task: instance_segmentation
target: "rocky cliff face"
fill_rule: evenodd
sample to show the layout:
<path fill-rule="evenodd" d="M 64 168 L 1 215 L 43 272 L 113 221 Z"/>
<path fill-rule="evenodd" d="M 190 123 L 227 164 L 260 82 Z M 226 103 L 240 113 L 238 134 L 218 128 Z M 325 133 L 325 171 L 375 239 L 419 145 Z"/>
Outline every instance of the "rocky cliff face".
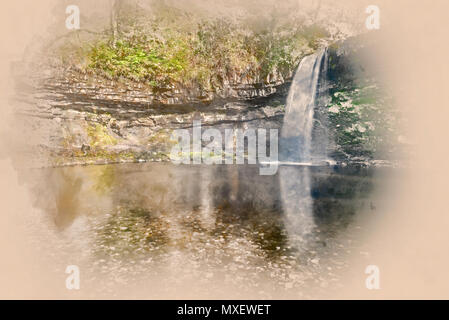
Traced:
<path fill-rule="evenodd" d="M 70 69 L 56 72 L 36 72 L 39 76 L 37 80 L 23 75 L 18 78 L 21 106 L 19 113 L 25 124 L 24 130 L 38 140 L 30 148 L 33 159 L 37 159 L 45 165 L 55 165 L 141 161 L 167 161 L 174 142 L 170 139 L 173 129 L 191 128 L 194 120 L 201 120 L 203 128 L 213 127 L 222 130 L 229 128 L 276 128 L 281 129 L 290 80 L 280 76 L 261 82 L 233 77 L 225 80 L 221 90 L 207 92 L 196 89 L 179 88 L 174 85 L 165 89 L 154 90 L 138 83 L 112 81 Z M 332 45 L 329 50 L 329 60 L 322 68 L 313 132 L 313 149 L 324 148 L 328 157 L 338 161 L 366 161 L 376 159 L 388 159 L 389 154 L 400 138 L 396 126 L 400 115 L 396 114 L 391 101 L 384 92 L 371 69 L 367 53 L 370 45 L 356 39 Z"/>
<path fill-rule="evenodd" d="M 282 79 L 269 83 L 237 83 L 229 81 L 222 91 L 217 93 L 200 93 L 196 90 L 176 89 L 156 92 L 136 83 L 126 85 L 69 71 L 62 75 L 52 76 L 45 79 L 28 79 L 25 86 L 21 76 L 21 107 L 20 114 L 25 123 L 25 130 L 32 130 L 35 137 L 39 139 L 37 152 L 41 155 L 40 160 L 51 165 L 90 163 L 105 163 L 131 161 L 161 161 L 168 160 L 168 156 L 174 142 L 169 139 L 174 129 L 191 128 L 194 119 L 201 120 L 203 127 L 213 127 L 222 130 L 226 128 L 280 128 L 289 84 Z"/>
<path fill-rule="evenodd" d="M 328 135 L 328 153 L 330 157 L 338 161 L 368 161 L 383 160 L 388 161 L 397 160 L 407 148 L 407 144 L 401 133 L 402 126 L 406 118 L 406 114 L 401 114 L 395 104 L 393 95 L 383 80 L 385 57 L 378 55 L 376 35 L 369 34 L 351 38 L 333 45 L 329 50 L 329 58 L 325 88 L 327 93 L 317 106 L 318 112 L 325 121 Z"/>

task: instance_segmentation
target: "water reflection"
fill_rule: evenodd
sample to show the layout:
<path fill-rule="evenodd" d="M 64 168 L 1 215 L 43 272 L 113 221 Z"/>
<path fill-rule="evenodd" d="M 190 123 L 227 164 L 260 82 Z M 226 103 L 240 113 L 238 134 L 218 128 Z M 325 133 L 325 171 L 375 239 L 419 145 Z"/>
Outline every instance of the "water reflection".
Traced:
<path fill-rule="evenodd" d="M 182 281 L 182 276 L 192 277 L 196 274 L 202 279 L 229 281 L 237 285 L 239 272 L 245 272 L 245 286 L 251 281 L 256 288 L 264 278 L 275 278 L 278 285 L 292 287 L 304 285 L 305 277 L 312 275 L 302 269 L 309 265 L 317 269 L 316 258 L 324 243 L 330 243 L 335 235 L 345 232 L 356 213 L 370 205 L 370 194 L 373 187 L 372 171 L 361 168 L 300 167 L 281 167 L 277 176 L 260 176 L 258 166 L 177 166 L 161 163 L 56 168 L 35 172 L 33 181 L 41 182 L 35 186 L 36 206 L 49 215 L 61 234 L 69 230 L 72 235 L 71 241 L 75 242 L 82 238 L 85 242 L 83 249 L 91 269 L 109 274 L 114 269 L 115 278 L 128 281 L 142 274 L 167 278 L 167 272 L 173 274 L 172 281 Z M 82 227 L 74 228 L 78 220 L 83 222 Z M 313 212 L 309 217 L 300 212 Z M 306 229 L 308 236 L 301 238 Z M 44 193 L 50 197 L 40 197 Z M 333 247 L 327 245 L 326 251 Z"/>
<path fill-rule="evenodd" d="M 312 208 L 313 204 L 311 194 L 310 168 L 306 166 L 295 167 L 291 166 L 285 166 L 280 168 L 280 185 L 283 204 L 284 214 L 286 221 L 286 227 L 288 228 L 288 232 L 292 237 L 298 246 L 304 241 L 304 237 L 310 235 L 315 226 Z"/>

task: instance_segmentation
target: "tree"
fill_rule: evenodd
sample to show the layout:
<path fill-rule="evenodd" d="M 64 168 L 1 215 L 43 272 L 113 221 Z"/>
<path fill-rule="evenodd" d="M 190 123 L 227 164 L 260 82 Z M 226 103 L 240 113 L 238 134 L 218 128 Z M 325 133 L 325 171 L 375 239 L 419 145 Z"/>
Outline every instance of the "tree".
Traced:
<path fill-rule="evenodd" d="M 120 1 L 118 0 L 110 0 L 111 7 L 110 16 L 110 24 L 112 41 L 114 46 L 115 46 L 118 37 L 120 33 Z"/>

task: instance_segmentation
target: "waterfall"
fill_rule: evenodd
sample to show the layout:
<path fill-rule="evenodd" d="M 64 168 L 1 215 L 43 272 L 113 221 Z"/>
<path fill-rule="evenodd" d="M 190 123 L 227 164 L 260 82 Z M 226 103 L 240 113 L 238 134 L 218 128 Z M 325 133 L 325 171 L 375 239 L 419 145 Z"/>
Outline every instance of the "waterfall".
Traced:
<path fill-rule="evenodd" d="M 327 49 L 322 49 L 317 53 L 303 58 L 296 72 L 289 91 L 283 125 L 281 133 L 281 161 L 306 162 L 310 162 L 312 156 L 311 152 L 312 134 L 316 96 L 321 66 L 326 59 L 327 55 Z"/>
<path fill-rule="evenodd" d="M 296 72 L 289 91 L 283 125 L 281 133 L 280 158 L 284 164 L 299 164 L 299 166 L 280 166 L 279 174 L 282 202 L 286 223 L 286 227 L 292 241 L 297 248 L 305 247 L 307 236 L 311 234 L 315 226 L 313 215 L 313 200 L 311 196 L 311 183 L 310 166 L 313 162 L 311 148 L 315 106 L 321 66 L 327 61 L 327 50 L 323 49 L 316 54 L 305 57 L 301 62 Z"/>

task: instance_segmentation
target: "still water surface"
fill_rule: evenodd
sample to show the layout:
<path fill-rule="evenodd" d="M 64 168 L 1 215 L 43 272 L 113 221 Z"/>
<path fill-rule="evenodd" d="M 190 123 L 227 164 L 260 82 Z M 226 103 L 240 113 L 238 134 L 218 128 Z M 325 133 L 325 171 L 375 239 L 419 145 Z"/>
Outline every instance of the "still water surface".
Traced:
<path fill-rule="evenodd" d="M 83 293 L 89 296 L 111 297 L 126 292 L 127 297 L 169 298 L 224 297 L 279 298 L 291 297 L 296 298 L 306 297 L 309 292 L 339 288 L 340 274 L 347 268 L 348 255 L 358 250 L 357 234 L 363 232 L 357 222 L 359 217 L 375 214 L 377 208 L 372 196 L 379 179 L 375 170 L 361 167 L 329 167 L 281 166 L 275 176 L 259 176 L 259 167 L 250 165 L 218 166 L 177 166 L 166 163 L 147 163 L 68 167 L 35 170 L 29 175 L 37 182 L 33 185 L 34 203 L 40 214 L 38 219 L 29 223 L 34 245 L 52 260 L 56 273 L 69 264 L 79 265 L 83 273 Z"/>

